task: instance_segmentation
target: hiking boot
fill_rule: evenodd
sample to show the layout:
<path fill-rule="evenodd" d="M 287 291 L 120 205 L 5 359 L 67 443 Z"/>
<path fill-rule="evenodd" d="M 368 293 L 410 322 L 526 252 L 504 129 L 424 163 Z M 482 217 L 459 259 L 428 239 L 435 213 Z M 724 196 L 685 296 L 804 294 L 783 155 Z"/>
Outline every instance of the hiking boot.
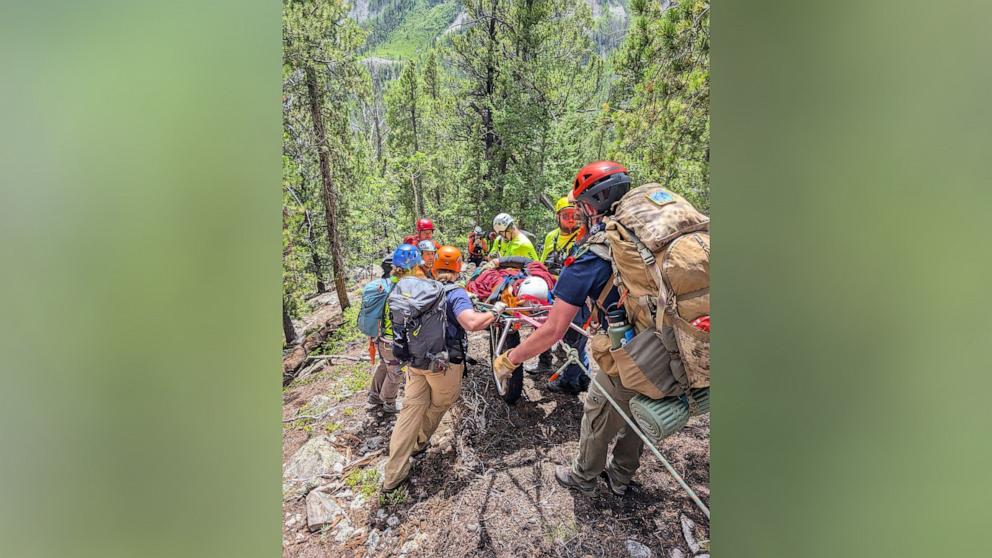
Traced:
<path fill-rule="evenodd" d="M 616 483 L 610 476 L 607 471 L 604 470 L 600 475 L 606 483 L 611 493 L 617 496 L 622 497 L 626 495 L 628 491 L 629 485 Z"/>
<path fill-rule="evenodd" d="M 382 411 L 386 413 L 394 414 L 400 412 L 400 407 L 398 403 L 395 402 L 391 403 L 382 403 Z"/>
<path fill-rule="evenodd" d="M 378 406 L 383 404 L 383 401 L 379 397 L 372 393 L 369 393 L 367 401 L 368 405 Z"/>
<path fill-rule="evenodd" d="M 554 380 L 549 380 L 546 385 L 548 390 L 554 393 L 563 393 L 573 395 L 578 394 L 579 390 L 576 386 L 566 381 L 563 376 L 560 376 Z"/>
<path fill-rule="evenodd" d="M 407 477 L 394 487 L 387 489 L 383 484 L 381 487 L 381 494 L 384 496 L 388 496 L 393 494 L 406 488 L 409 483 L 409 477 Z"/>
<path fill-rule="evenodd" d="M 418 459 L 425 454 L 428 450 L 430 446 L 429 442 L 425 443 L 423 447 L 414 450 L 411 454 L 411 459 Z"/>
<path fill-rule="evenodd" d="M 555 477 L 558 483 L 563 486 L 570 489 L 576 490 L 588 496 L 593 496 L 596 492 L 596 487 L 586 487 L 579 483 L 572 475 L 571 468 L 567 466 L 559 466 L 561 465 L 555 467 Z"/>

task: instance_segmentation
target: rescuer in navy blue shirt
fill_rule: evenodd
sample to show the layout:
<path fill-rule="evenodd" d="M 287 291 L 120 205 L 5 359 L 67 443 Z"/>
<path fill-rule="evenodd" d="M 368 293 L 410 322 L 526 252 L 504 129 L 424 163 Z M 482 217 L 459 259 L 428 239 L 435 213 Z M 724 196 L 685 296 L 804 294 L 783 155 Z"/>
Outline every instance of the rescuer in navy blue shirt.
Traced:
<path fill-rule="evenodd" d="M 614 206 L 630 189 L 630 179 L 624 167 L 612 161 L 598 161 L 587 165 L 578 172 L 570 198 L 574 200 L 589 232 L 560 275 L 554 291 L 555 299 L 546 322 L 517 347 L 498 356 L 493 362 L 493 369 L 497 377 L 509 376 L 518 364 L 546 350 L 563 337 L 573 320 L 582 313 L 587 301 L 596 302 L 612 277 L 612 268 L 603 232 L 603 218 L 612 215 Z M 639 464 L 643 443 L 635 433 L 629 430 L 623 418 L 606 399 L 612 399 L 624 412 L 629 414 L 629 401 L 636 393 L 623 387 L 619 381 L 601 369 L 596 375 L 585 400 L 577 455 L 570 466 L 556 466 L 555 477 L 561 485 L 588 495 L 595 494 L 599 476 L 603 476 L 611 492 L 619 496 L 624 495 Z M 602 354 L 609 349 L 608 337 L 599 333 L 592 340 L 593 354 Z M 620 299 L 616 288 L 612 286 L 598 312 L 602 316 L 606 307 Z M 614 437 L 618 438 L 607 464 L 609 446 Z"/>

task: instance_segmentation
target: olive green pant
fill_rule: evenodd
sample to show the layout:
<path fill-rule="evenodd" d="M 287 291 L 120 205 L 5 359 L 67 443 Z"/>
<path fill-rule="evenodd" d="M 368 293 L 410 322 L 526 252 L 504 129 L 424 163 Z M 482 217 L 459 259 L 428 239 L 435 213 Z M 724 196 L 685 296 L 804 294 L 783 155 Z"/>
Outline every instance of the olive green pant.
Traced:
<path fill-rule="evenodd" d="M 409 474 L 410 469 L 409 456 L 418 448 L 424 446 L 437 428 L 444 414 L 457 400 L 460 394 L 460 383 L 464 370 L 464 364 L 451 364 L 445 373 L 437 374 L 416 368 L 410 367 L 407 376 L 403 405 L 392 431 L 389 447 L 389 456 L 385 466 L 383 488 L 387 490 L 393 489 L 405 480 Z"/>
<path fill-rule="evenodd" d="M 587 392 L 581 424 L 578 453 L 572 465 L 573 478 L 586 487 L 595 487 L 598 477 L 605 469 L 613 482 L 619 485 L 628 485 L 639 465 L 644 442 L 629 427 L 604 395 L 600 385 L 619 405 L 629 417 L 629 402 L 637 393 L 623 388 L 618 378 L 614 379 L 601 371 L 597 371 L 595 378 L 599 385 L 594 382 Z M 607 457 L 609 445 L 616 435 L 617 439 L 613 449 L 612 458 L 607 467 Z"/>
<path fill-rule="evenodd" d="M 369 392 L 370 401 L 374 403 L 394 403 L 397 397 L 400 386 L 404 383 L 404 378 L 401 364 L 394 357 L 392 350 L 392 341 L 388 338 L 378 338 L 375 343 L 380 356 L 379 362 L 374 371 L 372 382 Z"/>

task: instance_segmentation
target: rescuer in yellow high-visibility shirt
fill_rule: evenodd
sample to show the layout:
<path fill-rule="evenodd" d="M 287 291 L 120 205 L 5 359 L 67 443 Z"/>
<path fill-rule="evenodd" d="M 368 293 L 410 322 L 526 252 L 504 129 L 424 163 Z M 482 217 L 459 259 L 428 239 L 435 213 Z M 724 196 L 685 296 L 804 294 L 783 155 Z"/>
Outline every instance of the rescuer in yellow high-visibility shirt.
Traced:
<path fill-rule="evenodd" d="M 489 255 L 495 257 L 523 256 L 536 261 L 540 261 L 532 243 L 517 227 L 513 218 L 509 214 L 501 213 L 494 218 L 493 229 L 499 235 L 494 243 Z"/>
<path fill-rule="evenodd" d="M 576 208 L 569 202 L 567 197 L 561 197 L 555 205 L 556 220 L 559 226 L 548 233 L 545 238 L 541 256 L 541 260 L 551 273 L 557 276 L 561 271 L 563 263 L 578 240 L 581 232 L 576 216 Z"/>

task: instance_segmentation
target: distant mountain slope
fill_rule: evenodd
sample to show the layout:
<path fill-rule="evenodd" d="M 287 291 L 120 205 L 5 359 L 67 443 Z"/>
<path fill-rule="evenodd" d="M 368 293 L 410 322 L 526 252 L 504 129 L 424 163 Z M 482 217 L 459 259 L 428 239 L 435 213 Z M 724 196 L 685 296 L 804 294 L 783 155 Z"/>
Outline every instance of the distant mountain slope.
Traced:
<path fill-rule="evenodd" d="M 437 36 L 460 30 L 457 24 L 466 20 L 459 0 L 354 0 L 350 16 L 370 30 L 366 45 L 367 56 L 392 59 L 402 59 L 415 57 L 430 47 Z M 606 55 L 622 42 L 628 22 L 628 0 L 587 0 L 597 23 L 594 32 L 599 50 Z"/>

